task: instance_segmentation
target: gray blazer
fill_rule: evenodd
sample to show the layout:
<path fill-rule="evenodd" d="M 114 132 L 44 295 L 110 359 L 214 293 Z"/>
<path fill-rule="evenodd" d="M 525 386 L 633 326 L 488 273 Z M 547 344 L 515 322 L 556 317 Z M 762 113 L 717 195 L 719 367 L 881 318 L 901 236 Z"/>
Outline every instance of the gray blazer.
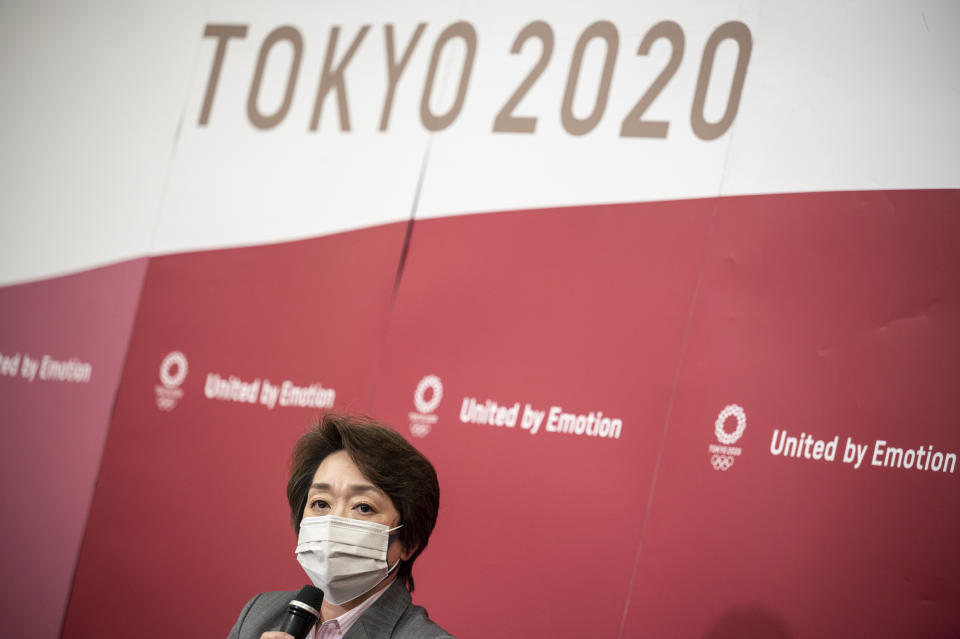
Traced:
<path fill-rule="evenodd" d="M 425 609 L 412 604 L 410 594 L 399 579 L 394 581 L 374 604 L 351 626 L 343 639 L 454 639 L 451 635 L 430 620 Z M 283 592 L 266 592 L 257 595 L 245 605 L 227 639 L 258 639 L 263 632 L 279 630 L 282 617 L 289 602 L 296 595 L 296 591 Z"/>

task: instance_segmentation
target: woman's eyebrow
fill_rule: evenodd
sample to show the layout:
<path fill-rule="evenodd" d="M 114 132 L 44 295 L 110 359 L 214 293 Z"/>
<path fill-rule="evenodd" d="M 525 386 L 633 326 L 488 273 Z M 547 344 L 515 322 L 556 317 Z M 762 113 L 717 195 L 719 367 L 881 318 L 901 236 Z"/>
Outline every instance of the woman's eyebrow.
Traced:
<path fill-rule="evenodd" d="M 371 492 L 376 493 L 382 495 L 386 495 L 381 489 L 374 485 L 370 484 L 354 484 L 350 486 L 350 491 L 355 493 L 360 492 Z"/>
<path fill-rule="evenodd" d="M 382 495 L 386 494 L 379 488 L 372 484 L 353 484 L 348 487 L 349 492 L 354 493 L 363 493 L 372 492 Z M 318 483 L 320 482 L 311 484 L 311 490 L 326 491 L 332 491 L 332 486 L 328 483 Z"/>

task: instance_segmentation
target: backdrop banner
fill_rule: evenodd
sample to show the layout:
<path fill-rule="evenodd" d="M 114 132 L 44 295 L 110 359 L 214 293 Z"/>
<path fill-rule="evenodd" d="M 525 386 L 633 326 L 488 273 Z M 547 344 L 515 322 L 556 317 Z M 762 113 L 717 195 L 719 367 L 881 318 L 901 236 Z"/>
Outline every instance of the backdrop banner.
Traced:
<path fill-rule="evenodd" d="M 263 3 L 257 0 L 171 1 L 145 6 L 94 0 L 75 7 L 41 0 L 0 6 L 0 85 L 5 86 L 0 171 L 0 382 L 2 501 L 7 524 L 0 538 L 0 610 L 8 635 L 79 639 L 103 635 L 106 614 L 129 614 L 138 637 L 225 636 L 245 602 L 261 590 L 295 590 L 308 580 L 298 563 L 284 495 L 293 442 L 327 410 L 368 415 L 391 424 L 433 460 L 442 488 L 440 520 L 426 553 L 417 561 L 415 600 L 456 637 L 667 637 L 947 636 L 960 626 L 958 435 L 952 400 L 960 375 L 960 9 L 956 2 L 713 1 L 465 2 Z"/>

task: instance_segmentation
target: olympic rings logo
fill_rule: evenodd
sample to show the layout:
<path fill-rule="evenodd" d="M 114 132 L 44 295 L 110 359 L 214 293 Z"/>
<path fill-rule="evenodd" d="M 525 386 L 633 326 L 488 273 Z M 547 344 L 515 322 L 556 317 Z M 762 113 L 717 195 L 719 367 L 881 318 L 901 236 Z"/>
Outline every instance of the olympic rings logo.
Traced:
<path fill-rule="evenodd" d="M 727 455 L 722 455 L 714 454 L 711 458 L 711 463 L 715 470 L 727 471 L 734 463 L 734 457 Z"/>

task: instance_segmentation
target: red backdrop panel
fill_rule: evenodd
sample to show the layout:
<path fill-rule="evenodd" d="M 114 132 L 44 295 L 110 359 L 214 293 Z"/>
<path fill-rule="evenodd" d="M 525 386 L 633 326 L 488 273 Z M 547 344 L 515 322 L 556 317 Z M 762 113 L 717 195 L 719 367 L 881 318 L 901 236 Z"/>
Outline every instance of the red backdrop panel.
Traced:
<path fill-rule="evenodd" d="M 308 581 L 293 557 L 296 540 L 285 504 L 286 467 L 294 440 L 321 410 L 314 408 L 268 406 L 207 398 L 205 389 L 208 372 L 249 382 L 268 379 L 277 386 L 287 379 L 303 387 L 315 383 L 335 390 L 338 410 L 365 412 L 406 225 L 398 224 L 289 244 L 151 258 L 79 564 L 63 636 L 69 638 L 101 636 L 106 612 L 117 611 L 142 621 L 135 633 L 141 637 L 225 636 L 247 598 L 264 589 L 295 589 Z M 176 406 L 166 411 L 157 406 L 161 362 L 176 350 L 188 361 Z M 167 376 L 178 379 L 183 369 L 171 366 Z"/>
<path fill-rule="evenodd" d="M 415 222 L 373 412 L 403 429 L 437 466 L 441 484 L 441 512 L 437 531 L 415 572 L 418 585 L 415 595 L 441 624 L 460 638 L 498 635 L 552 637 L 617 636 L 667 409 L 672 379 L 715 204 L 711 199 L 676 202 L 490 214 Z M 612 439 L 503 426 L 462 422 L 460 415 L 465 398 L 546 410 L 555 405 L 570 413 L 600 412 L 623 421 L 621 437 Z M 429 434 L 416 438 L 409 428 L 415 389 L 428 373 L 442 380 L 443 393 Z"/>
<path fill-rule="evenodd" d="M 4 621 L 4 633 L 13 636 L 50 637 L 58 636 L 89 508 L 144 271 L 147 260 L 136 260 L 41 282 L 0 288 L 0 354 L 18 361 L 13 375 L 0 375 L 0 406 L 2 411 L 3 445 L 0 449 L 0 510 L 4 514 L 0 541 L 0 616 Z M 31 379 L 23 375 L 26 356 L 42 365 L 45 354 L 56 361 L 76 360 L 91 366 L 88 382 L 62 381 L 46 378 L 38 368 Z"/>
<path fill-rule="evenodd" d="M 898 447 L 960 452 L 954 403 L 960 369 L 960 192 L 809 193 L 723 199 L 695 310 L 623 636 L 731 637 L 735 636 L 804 637 L 813 636 L 952 637 L 960 625 L 960 554 L 956 542 L 960 513 L 958 474 L 878 467 L 870 464 L 877 439 Z M 719 412 L 730 403 L 743 407 L 748 425 L 736 446 L 743 450 L 727 470 L 714 470 L 708 446 L 719 443 L 714 431 Z M 835 461 L 788 457 L 770 452 L 775 430 L 839 443 Z M 842 461 L 847 438 L 869 447 L 860 468 Z M 732 433 L 736 421 L 731 419 L 724 430 Z"/>

